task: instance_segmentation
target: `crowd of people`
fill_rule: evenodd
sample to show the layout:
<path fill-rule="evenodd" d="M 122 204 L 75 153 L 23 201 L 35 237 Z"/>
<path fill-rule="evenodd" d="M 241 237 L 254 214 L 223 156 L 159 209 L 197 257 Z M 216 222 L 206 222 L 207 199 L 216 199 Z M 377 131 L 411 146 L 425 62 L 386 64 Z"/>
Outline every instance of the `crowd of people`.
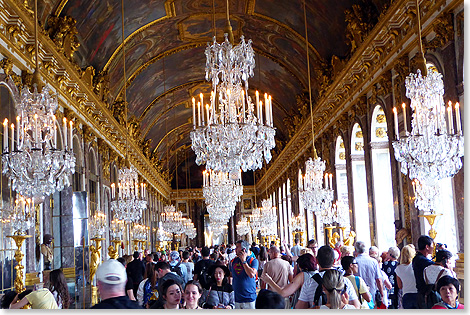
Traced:
<path fill-rule="evenodd" d="M 95 309 L 113 309 L 120 308 L 139 309 L 143 308 L 156 309 L 304 309 L 308 308 L 329 309 L 461 309 L 465 307 L 458 302 L 460 284 L 453 269 L 453 257 L 444 244 L 436 244 L 436 250 L 432 238 L 422 235 L 418 240 L 416 249 L 411 243 L 400 250 L 395 246 L 382 253 L 374 246 L 367 248 L 364 242 L 358 240 L 354 246 L 345 246 L 339 241 L 334 248 L 326 245 L 319 247 L 314 239 L 310 240 L 304 249 L 297 238 L 291 248 L 286 244 L 277 247 L 273 241 L 268 248 L 240 240 L 234 244 L 197 248 L 188 248 L 179 251 L 139 252 L 103 262 L 97 269 L 96 280 L 100 302 L 91 307 Z M 70 302 L 64 275 L 59 268 L 50 272 L 49 284 L 42 289 L 16 294 L 13 290 L 2 297 L 2 308 L 21 308 L 28 304 L 33 308 L 69 308 Z"/>

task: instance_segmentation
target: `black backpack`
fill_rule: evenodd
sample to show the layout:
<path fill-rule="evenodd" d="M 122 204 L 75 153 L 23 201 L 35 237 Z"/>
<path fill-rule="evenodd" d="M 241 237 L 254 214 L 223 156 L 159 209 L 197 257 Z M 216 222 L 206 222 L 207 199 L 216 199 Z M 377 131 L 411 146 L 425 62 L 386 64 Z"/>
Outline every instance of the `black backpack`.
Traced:
<path fill-rule="evenodd" d="M 318 284 L 317 288 L 315 292 L 314 299 L 314 306 L 316 306 L 323 305 L 327 303 L 327 297 L 322 288 L 322 281 L 323 281 L 322 277 L 319 273 L 315 273 L 312 277 L 317 283 Z"/>
<path fill-rule="evenodd" d="M 437 282 L 440 278 L 445 270 L 444 268 L 443 270 L 441 270 L 436 279 L 436 283 L 432 284 L 426 284 L 424 294 L 424 302 L 427 309 L 431 309 L 433 305 L 442 301 L 442 299 L 439 292 L 436 290 L 436 286 Z M 423 270 L 425 281 L 425 283 L 428 282 L 426 275 Z"/>
<path fill-rule="evenodd" d="M 208 264 L 204 264 L 200 273 L 198 277 L 198 279 L 201 285 L 204 289 L 209 290 L 210 288 L 211 282 L 211 278 L 212 278 L 208 271 L 209 267 Z"/>
<path fill-rule="evenodd" d="M 180 276 L 184 283 L 184 278 L 180 267 L 181 261 L 179 261 L 175 266 L 171 266 L 170 270 L 172 271 L 170 272 L 174 272 Z"/>

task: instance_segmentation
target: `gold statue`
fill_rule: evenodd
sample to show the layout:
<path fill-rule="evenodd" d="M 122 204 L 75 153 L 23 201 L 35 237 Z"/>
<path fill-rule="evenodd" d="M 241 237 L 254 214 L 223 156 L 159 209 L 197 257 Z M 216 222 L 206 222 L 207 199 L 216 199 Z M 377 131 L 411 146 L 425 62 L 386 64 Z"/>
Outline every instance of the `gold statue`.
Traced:
<path fill-rule="evenodd" d="M 353 246 L 354 240 L 356 236 L 356 233 L 355 232 L 351 230 L 349 233 L 349 236 L 343 240 L 344 245 L 347 246 Z"/>
<path fill-rule="evenodd" d="M 329 243 L 330 247 L 335 248 L 336 243 L 340 240 L 340 234 L 339 236 L 338 232 L 334 232 L 331 238 L 329 239 Z"/>
<path fill-rule="evenodd" d="M 100 254 L 101 246 L 95 247 L 94 245 L 90 245 L 90 282 L 92 282 L 99 264 L 100 262 Z"/>
<path fill-rule="evenodd" d="M 113 259 L 117 259 L 119 256 L 117 251 L 118 250 L 114 248 L 113 245 L 110 245 L 108 248 L 108 253 L 109 257 Z"/>

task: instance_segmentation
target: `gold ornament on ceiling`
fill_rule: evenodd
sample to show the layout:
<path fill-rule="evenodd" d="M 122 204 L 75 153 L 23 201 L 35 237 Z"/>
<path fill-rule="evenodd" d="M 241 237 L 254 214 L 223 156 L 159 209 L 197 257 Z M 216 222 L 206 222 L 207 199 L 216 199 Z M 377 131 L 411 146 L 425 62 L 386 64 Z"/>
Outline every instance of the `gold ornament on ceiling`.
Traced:
<path fill-rule="evenodd" d="M 385 128 L 381 127 L 377 128 L 376 129 L 376 136 L 379 138 L 384 138 L 386 136 L 386 132 Z"/>
<path fill-rule="evenodd" d="M 363 143 L 361 142 L 356 142 L 355 145 L 355 151 L 363 151 Z"/>
<path fill-rule="evenodd" d="M 357 131 L 355 135 L 357 139 L 358 138 L 363 138 L 363 134 L 362 131 Z"/>
<path fill-rule="evenodd" d="M 384 114 L 379 114 L 378 116 L 377 114 L 376 121 L 378 123 L 384 123 L 386 122 L 386 118 Z"/>

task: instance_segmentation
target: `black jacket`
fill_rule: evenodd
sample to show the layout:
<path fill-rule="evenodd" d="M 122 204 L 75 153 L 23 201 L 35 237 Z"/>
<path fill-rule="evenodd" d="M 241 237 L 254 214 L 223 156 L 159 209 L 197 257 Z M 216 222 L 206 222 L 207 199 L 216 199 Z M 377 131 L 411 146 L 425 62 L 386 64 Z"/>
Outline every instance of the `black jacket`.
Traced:
<path fill-rule="evenodd" d="M 99 303 L 98 303 L 91 307 L 91 309 L 142 309 L 144 308 L 135 301 L 130 300 L 127 296 L 121 296 L 119 297 L 111 298 L 103 300 Z"/>

